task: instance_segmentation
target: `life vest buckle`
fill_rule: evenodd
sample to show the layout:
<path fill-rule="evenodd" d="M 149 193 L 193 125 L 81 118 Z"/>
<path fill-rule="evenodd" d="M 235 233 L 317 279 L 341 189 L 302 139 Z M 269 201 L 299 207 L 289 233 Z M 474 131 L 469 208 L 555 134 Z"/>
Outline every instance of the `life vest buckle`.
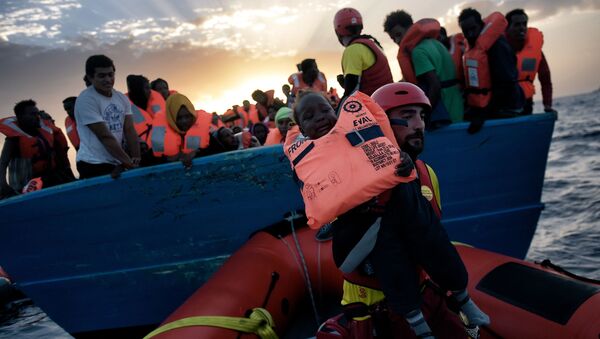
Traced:
<path fill-rule="evenodd" d="M 362 134 L 361 135 L 360 130 L 352 130 L 351 132 L 347 134 L 347 137 L 349 140 L 351 135 L 355 135 L 360 141 L 357 140 L 353 141 L 352 140 L 352 145 L 355 147 L 359 146 L 365 143 L 366 141 Z"/>

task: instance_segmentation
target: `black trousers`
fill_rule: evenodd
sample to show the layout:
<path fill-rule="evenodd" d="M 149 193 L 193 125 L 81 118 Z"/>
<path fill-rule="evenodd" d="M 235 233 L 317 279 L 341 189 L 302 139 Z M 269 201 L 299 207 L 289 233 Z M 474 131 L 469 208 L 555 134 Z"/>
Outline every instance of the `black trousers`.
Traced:
<path fill-rule="evenodd" d="M 80 175 L 80 179 L 83 179 L 96 177 L 109 174 L 115 169 L 116 165 L 112 164 L 105 163 L 101 164 L 93 164 L 81 161 L 78 161 L 76 165 L 77 165 L 77 169 Z"/>
<path fill-rule="evenodd" d="M 461 290 L 467 287 L 468 275 L 464 265 L 454 246 L 450 242 L 446 232 L 430 204 L 421 193 L 419 180 L 396 186 L 382 218 L 376 244 L 369 258 L 374 268 L 376 276 L 385 295 L 389 306 L 394 313 L 404 315 L 413 310 L 420 308 L 422 302 L 419 287 L 419 277 L 417 269 L 417 265 L 421 266 L 437 284 L 444 289 L 452 291 Z"/>

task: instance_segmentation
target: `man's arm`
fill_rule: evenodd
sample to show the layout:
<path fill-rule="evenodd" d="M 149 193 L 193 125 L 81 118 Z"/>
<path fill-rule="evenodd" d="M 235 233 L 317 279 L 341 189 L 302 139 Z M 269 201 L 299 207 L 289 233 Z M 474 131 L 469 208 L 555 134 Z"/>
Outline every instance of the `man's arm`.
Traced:
<path fill-rule="evenodd" d="M 132 161 L 134 165 L 138 165 L 141 159 L 141 155 L 139 139 L 133 123 L 133 115 L 126 115 L 124 121 L 124 133 Z"/>
<path fill-rule="evenodd" d="M 504 37 L 500 37 L 488 51 L 490 75 L 492 84 L 492 97 L 490 105 L 497 109 L 515 109 L 522 108 L 524 102 L 524 98 L 518 82 L 518 73 L 516 65 L 516 56 L 512 48 Z"/>
<path fill-rule="evenodd" d="M 94 134 L 99 140 L 110 154 L 114 157 L 126 168 L 132 168 L 133 164 L 131 159 L 123 149 L 109 130 L 105 122 L 98 122 L 87 125 L 87 126 Z M 138 145 L 138 156 L 139 154 L 139 143 Z"/>
<path fill-rule="evenodd" d="M 422 45 L 418 45 L 411 51 L 411 62 L 413 66 L 414 72 L 417 78 L 417 85 L 424 91 L 430 102 L 432 108 L 435 108 L 441 98 L 441 83 L 436 73 L 435 72 L 436 70 L 434 65 L 430 58 L 430 49 L 426 48 L 427 41 Z"/>
<path fill-rule="evenodd" d="M 541 85 L 541 89 L 543 101 L 544 109 L 546 111 L 553 111 L 552 105 L 553 99 L 553 88 L 551 79 L 551 75 L 548 63 L 543 52 L 542 51 L 540 64 L 538 70 L 539 80 Z"/>
<path fill-rule="evenodd" d="M 344 93 L 343 98 L 347 97 L 358 88 L 359 82 L 359 77 L 358 75 L 350 74 L 346 74 L 344 78 Z"/>
<path fill-rule="evenodd" d="M 15 148 L 18 144 L 18 138 L 6 138 L 4 144 L 0 158 L 0 198 L 12 196 L 17 194 L 14 189 L 8 185 L 7 178 L 7 170 L 10 162 L 15 156 L 14 152 Z"/>
<path fill-rule="evenodd" d="M 417 77 L 417 85 L 424 91 L 430 102 L 432 107 L 436 107 L 438 103 L 441 99 L 441 84 L 434 70 L 432 70 L 418 76 Z"/>

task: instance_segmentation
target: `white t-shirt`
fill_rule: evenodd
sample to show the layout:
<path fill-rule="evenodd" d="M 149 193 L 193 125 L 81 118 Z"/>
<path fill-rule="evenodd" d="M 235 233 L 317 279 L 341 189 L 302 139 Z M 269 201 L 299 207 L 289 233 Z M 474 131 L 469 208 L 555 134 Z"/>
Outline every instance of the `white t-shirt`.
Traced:
<path fill-rule="evenodd" d="M 93 164 L 100 164 L 104 163 L 119 164 L 120 162 L 110 154 L 104 146 L 88 126 L 93 123 L 104 122 L 119 144 L 122 144 L 125 115 L 131 115 L 131 105 L 129 99 L 125 95 L 118 91 L 113 89 L 111 97 L 107 97 L 98 93 L 92 85 L 83 90 L 77 98 L 75 105 L 75 119 L 77 123 L 77 129 L 80 140 L 80 146 L 76 156 L 76 161 L 82 161 Z"/>

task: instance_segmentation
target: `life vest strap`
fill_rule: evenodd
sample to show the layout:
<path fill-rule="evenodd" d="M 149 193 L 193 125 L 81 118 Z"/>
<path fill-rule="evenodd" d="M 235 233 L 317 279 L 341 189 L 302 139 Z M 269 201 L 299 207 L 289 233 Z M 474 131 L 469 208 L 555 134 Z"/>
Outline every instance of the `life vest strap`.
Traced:
<path fill-rule="evenodd" d="M 491 93 L 491 89 L 487 88 L 480 88 L 468 87 L 464 90 L 469 94 L 474 94 L 483 95 L 487 95 L 490 91 Z"/>
<path fill-rule="evenodd" d="M 296 166 L 309 152 L 313 150 L 315 146 L 314 143 L 312 143 L 306 147 L 292 162 L 293 166 Z"/>
<path fill-rule="evenodd" d="M 277 339 L 278 337 L 273 328 L 275 324 L 273 318 L 267 310 L 262 308 L 254 308 L 248 318 L 242 317 L 210 316 L 199 316 L 183 318 L 166 324 L 153 331 L 144 337 L 144 339 L 149 339 L 155 336 L 173 329 L 192 326 L 209 326 L 230 329 L 236 331 L 247 333 L 253 333 L 257 335 L 262 339 Z"/>
<path fill-rule="evenodd" d="M 352 146 L 356 147 L 366 142 L 379 137 L 384 137 L 383 131 L 381 129 L 377 124 L 372 126 L 364 129 L 358 130 L 354 130 L 347 134 L 346 133 L 346 137 Z"/>
<path fill-rule="evenodd" d="M 455 78 L 453 79 L 445 80 L 440 82 L 441 88 L 448 88 L 459 84 L 459 80 Z"/>

